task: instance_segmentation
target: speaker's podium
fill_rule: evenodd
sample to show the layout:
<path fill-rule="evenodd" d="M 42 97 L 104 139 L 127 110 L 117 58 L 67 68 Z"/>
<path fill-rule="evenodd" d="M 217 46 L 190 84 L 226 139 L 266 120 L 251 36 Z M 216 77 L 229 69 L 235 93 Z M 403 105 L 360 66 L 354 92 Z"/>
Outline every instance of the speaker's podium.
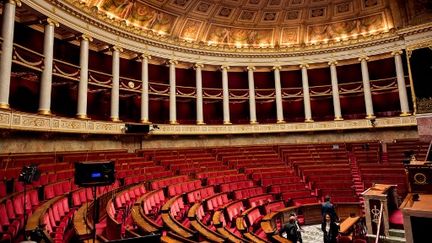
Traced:
<path fill-rule="evenodd" d="M 376 237 L 377 234 L 386 236 L 387 238 L 390 234 L 389 233 L 391 227 L 390 222 L 390 218 L 395 212 L 398 208 L 398 197 L 396 187 L 396 185 L 376 184 L 366 190 L 362 194 L 364 201 L 365 215 L 367 231 L 367 236 L 370 238 Z"/>
<path fill-rule="evenodd" d="M 405 234 L 406 242 L 410 243 L 427 242 L 432 242 L 432 163 L 426 163 L 422 165 L 414 165 L 410 164 L 405 166 L 409 184 L 409 193 L 401 205 L 400 208 L 403 214 Z"/>

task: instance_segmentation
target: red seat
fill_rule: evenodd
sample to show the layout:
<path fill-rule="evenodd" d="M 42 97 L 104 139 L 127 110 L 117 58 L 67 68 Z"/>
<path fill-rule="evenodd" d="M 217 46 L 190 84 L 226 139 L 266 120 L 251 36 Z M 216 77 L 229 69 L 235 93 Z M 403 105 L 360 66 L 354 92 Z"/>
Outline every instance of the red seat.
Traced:
<path fill-rule="evenodd" d="M 47 200 L 54 198 L 56 194 L 55 194 L 54 190 L 53 185 L 46 185 L 44 188 L 44 199 Z"/>

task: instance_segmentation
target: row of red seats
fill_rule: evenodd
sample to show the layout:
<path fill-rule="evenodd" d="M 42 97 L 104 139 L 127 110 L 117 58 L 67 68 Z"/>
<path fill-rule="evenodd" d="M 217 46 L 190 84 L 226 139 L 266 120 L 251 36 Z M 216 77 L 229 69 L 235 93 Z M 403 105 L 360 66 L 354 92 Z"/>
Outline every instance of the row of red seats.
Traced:
<path fill-rule="evenodd" d="M 3 240 L 11 240 L 15 238 L 20 230 L 21 230 L 25 227 L 24 216 L 24 210 L 29 216 L 36 207 L 40 204 L 37 190 L 31 190 L 26 193 L 24 206 L 24 193 L 19 193 L 12 196 L 4 199 L 0 205 L 0 229 L 3 234 L 1 238 Z"/>
<path fill-rule="evenodd" d="M 253 187 L 254 186 L 254 182 L 250 180 L 246 180 L 242 181 L 238 181 L 225 183 L 220 185 L 220 191 L 223 192 L 228 192 L 246 188 Z"/>
<path fill-rule="evenodd" d="M 116 208 L 120 208 L 129 207 L 134 203 L 137 198 L 145 194 L 146 192 L 145 186 L 142 184 L 131 187 L 131 188 L 122 191 L 116 194 L 115 199 L 115 204 Z"/>
<path fill-rule="evenodd" d="M 197 180 L 188 181 L 170 185 L 168 187 L 168 195 L 171 197 L 187 192 L 192 191 L 201 187 L 201 181 L 197 179 Z"/>
<path fill-rule="evenodd" d="M 54 198 L 54 197 L 66 194 L 70 192 L 74 189 L 79 188 L 70 180 L 67 180 L 59 182 L 53 184 L 49 184 L 45 185 L 43 191 L 45 201 L 46 200 L 48 200 Z"/>
<path fill-rule="evenodd" d="M 238 171 L 234 169 L 231 169 L 229 170 L 216 171 L 202 172 L 199 173 L 195 176 L 199 179 L 209 178 L 213 177 L 224 176 L 235 174 L 238 174 Z"/>
<path fill-rule="evenodd" d="M 236 200 L 246 198 L 258 195 L 264 193 L 264 191 L 262 187 L 254 187 L 250 188 L 240 189 L 233 192 L 235 201 Z"/>
<path fill-rule="evenodd" d="M 245 174 L 230 174 L 228 175 L 224 175 L 213 177 L 207 178 L 206 183 L 208 185 L 219 185 L 219 184 L 232 182 L 241 181 L 247 180 L 247 175 Z"/>
<path fill-rule="evenodd" d="M 226 204 L 230 201 L 227 193 L 220 193 L 206 199 L 205 204 L 207 210 L 211 211 L 216 210 L 222 206 Z"/>
<path fill-rule="evenodd" d="M 80 188 L 76 190 L 75 190 L 71 193 L 72 203 L 73 207 L 79 208 L 84 203 L 92 201 L 94 198 L 94 193 L 92 188 Z M 112 185 L 104 186 L 98 186 L 96 189 L 96 196 L 98 196 L 107 193 L 116 189 L 119 187 L 119 182 L 116 180 Z"/>
<path fill-rule="evenodd" d="M 215 194 L 213 186 L 209 186 L 201 188 L 188 192 L 186 196 L 188 203 L 192 203 L 197 202 L 214 195 Z"/>
<path fill-rule="evenodd" d="M 188 176 L 184 175 L 179 175 L 181 176 L 177 176 L 165 178 L 157 180 L 151 182 L 150 186 L 152 190 L 156 190 L 162 188 L 167 187 L 167 186 L 183 182 L 188 180 Z"/>
<path fill-rule="evenodd" d="M 50 205 L 50 206 L 42 216 L 42 221 L 45 226 L 45 228 L 48 233 L 53 239 L 55 243 L 60 242 L 65 242 L 64 236 L 66 231 L 71 224 L 71 220 L 74 213 L 74 209 L 70 208 L 67 197 L 61 197 Z"/>

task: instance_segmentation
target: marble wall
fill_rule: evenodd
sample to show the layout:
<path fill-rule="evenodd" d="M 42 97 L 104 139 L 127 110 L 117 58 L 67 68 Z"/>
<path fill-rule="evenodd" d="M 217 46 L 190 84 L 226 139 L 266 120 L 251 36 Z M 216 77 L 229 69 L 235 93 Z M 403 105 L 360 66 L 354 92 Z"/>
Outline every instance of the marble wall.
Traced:
<path fill-rule="evenodd" d="M 122 149 L 127 149 L 131 151 L 138 149 L 194 148 L 199 147 L 237 146 L 252 145 L 271 145 L 301 143 L 336 143 L 378 140 L 386 142 L 390 142 L 395 139 L 411 139 L 418 138 L 418 131 L 414 128 L 408 129 L 380 130 L 372 130 L 319 133 L 300 133 L 278 134 L 244 135 L 210 136 L 148 136 L 144 137 L 122 136 L 103 135 L 93 136 L 84 136 L 60 134 L 55 134 L 45 135 L 38 133 L 2 133 L 0 139 L 0 153 L 35 152 L 68 151 L 79 150 Z"/>

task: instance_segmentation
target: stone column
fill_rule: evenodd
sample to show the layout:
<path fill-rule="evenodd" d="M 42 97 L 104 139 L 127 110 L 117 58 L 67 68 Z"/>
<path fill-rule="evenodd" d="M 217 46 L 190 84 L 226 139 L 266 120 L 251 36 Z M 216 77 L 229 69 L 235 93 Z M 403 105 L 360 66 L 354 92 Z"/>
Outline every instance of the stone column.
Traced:
<path fill-rule="evenodd" d="M 407 96 L 405 80 L 403 67 L 401 55 L 403 53 L 402 50 L 400 50 L 392 52 L 393 57 L 394 55 L 395 62 L 397 81 L 399 95 L 401 111 L 401 116 L 406 116 L 410 115 L 409 111 L 408 100 Z"/>
<path fill-rule="evenodd" d="M 175 67 L 178 62 L 175 60 L 169 60 L 169 86 L 170 84 L 169 93 L 169 103 L 170 107 L 169 114 L 169 120 L 170 124 L 178 124 L 176 117 L 176 76 Z"/>
<path fill-rule="evenodd" d="M 59 26 L 59 24 L 51 19 L 47 18 L 44 22 L 45 22 L 44 33 L 44 48 L 43 53 L 44 57 L 43 66 L 40 89 L 39 110 L 39 114 L 47 115 L 51 115 L 51 103 L 52 81 L 53 59 L 54 37 L 54 28 Z"/>
<path fill-rule="evenodd" d="M 141 74 L 142 87 L 141 94 L 141 123 L 147 124 L 150 123 L 149 118 L 149 80 L 148 63 L 150 58 L 151 60 L 151 56 L 143 54 L 141 57 L 142 66 L 141 69 L 142 69 Z"/>
<path fill-rule="evenodd" d="M 364 96 L 365 100 L 366 112 L 367 116 L 366 117 L 367 119 L 371 119 L 375 118 L 373 107 L 372 95 L 371 92 L 369 76 L 367 62 L 369 58 L 365 56 L 358 58 L 361 63 L 361 69 L 363 82 Z"/>
<path fill-rule="evenodd" d="M 18 0 L 12 0 L 8 1 L 4 1 L 3 6 L 2 32 L 3 41 L 1 46 L 0 65 L 0 109 L 9 109 L 10 83 L 11 79 L 12 57 L 13 49 L 14 27 L 15 19 L 16 6 L 21 6 L 21 2 Z"/>
<path fill-rule="evenodd" d="M 223 123 L 226 124 L 231 124 L 230 119 L 229 97 L 228 78 L 228 74 L 229 66 L 224 66 L 221 66 L 222 74 L 222 78 L 223 98 Z"/>
<path fill-rule="evenodd" d="M 92 38 L 86 35 L 81 35 L 80 38 L 80 79 L 78 91 L 77 118 L 84 119 L 88 119 L 87 113 L 87 109 L 88 77 L 88 73 L 89 51 L 89 42 L 92 41 Z"/>
<path fill-rule="evenodd" d="M 116 46 L 112 46 L 112 79 L 111 100 L 111 117 L 110 117 L 112 121 L 116 122 L 120 121 L 119 116 L 119 96 L 120 86 L 119 81 L 120 83 L 120 52 L 124 51 L 123 50 L 122 48 Z"/>
<path fill-rule="evenodd" d="M 203 106 L 203 96 L 202 77 L 202 69 L 205 65 L 197 63 L 194 66 L 196 73 L 196 123 L 199 125 L 206 124 L 204 123 Z"/>
<path fill-rule="evenodd" d="M 247 67 L 248 73 L 248 77 L 249 97 L 249 104 L 250 120 L 250 124 L 257 124 L 256 109 L 255 92 L 254 77 L 254 73 L 255 67 L 251 66 L 249 66 Z"/>
<path fill-rule="evenodd" d="M 300 66 L 302 74 L 302 84 L 303 88 L 304 106 L 305 118 L 305 122 L 313 122 L 311 110 L 310 97 L 308 80 L 307 68 L 310 66 L 307 64 L 301 64 Z"/>
<path fill-rule="evenodd" d="M 332 61 L 328 63 L 330 67 L 331 76 L 332 92 L 333 101 L 334 115 L 335 116 L 334 120 L 338 121 L 343 120 L 341 113 L 341 108 L 340 104 L 339 91 L 338 85 L 337 72 L 336 67 L 337 63 L 336 61 Z"/>
<path fill-rule="evenodd" d="M 282 91 L 280 75 L 281 66 L 275 66 L 273 67 L 274 73 L 275 91 L 276 111 L 277 119 L 277 123 L 285 123 L 284 118 L 283 110 L 282 97 Z"/>

